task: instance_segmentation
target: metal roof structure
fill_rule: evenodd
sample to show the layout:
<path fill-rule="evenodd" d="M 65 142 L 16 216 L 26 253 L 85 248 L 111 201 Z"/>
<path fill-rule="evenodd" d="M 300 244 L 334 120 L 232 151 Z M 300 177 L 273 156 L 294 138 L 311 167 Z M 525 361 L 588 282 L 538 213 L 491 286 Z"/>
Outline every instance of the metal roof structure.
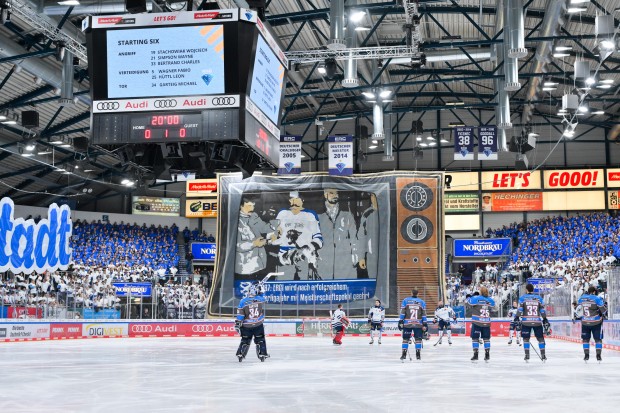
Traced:
<path fill-rule="evenodd" d="M 391 101 L 384 104 L 386 139 L 373 141 L 372 137 L 356 140 L 359 172 L 401 169 L 447 170 L 514 169 L 516 153 L 503 150 L 497 161 L 453 161 L 452 125 L 497 125 L 498 88 L 502 87 L 507 68 L 498 56 L 503 46 L 506 2 L 523 6 L 525 56 L 517 60 L 519 87 L 508 93 L 511 128 L 505 129 L 506 137 L 537 134 L 537 146 L 527 154 L 530 168 L 618 166 L 620 161 L 616 143 L 620 129 L 620 62 L 619 46 L 620 6 L 617 0 L 475 0 L 415 1 L 348 0 L 344 2 L 344 21 L 347 28 L 355 30 L 355 48 L 335 49 L 328 47 L 332 38 L 332 3 L 326 0 L 266 0 L 264 15 L 292 62 L 283 105 L 282 132 L 303 135 L 304 171 L 327 170 L 327 135 L 342 133 L 355 134 L 356 125 L 364 125 L 373 134 L 373 104 L 361 93 L 389 89 Z M 75 7 L 48 0 L 0 0 L 6 6 L 0 27 L 0 114 L 7 117 L 0 127 L 0 194 L 21 203 L 44 206 L 61 198 L 80 196 L 83 203 L 111 193 L 127 194 L 135 189 L 121 184 L 122 179 L 138 180 L 150 171 L 122 157 L 122 149 L 113 152 L 93 145 L 86 147 L 83 138 L 90 135 L 89 81 L 84 53 L 85 38 L 79 27 L 85 16 L 124 13 L 124 1 L 82 0 Z M 58 60 L 59 43 L 80 58 L 74 67 L 73 100 L 68 102 L 62 95 L 62 62 Z M 597 16 L 613 15 L 615 47 L 603 61 L 601 54 L 601 35 L 596 33 Z M 557 114 L 565 94 L 576 94 L 587 113 Z M 20 127 L 21 111 L 37 110 L 41 124 L 37 129 Z M 184 2 L 158 0 L 147 2 L 152 13 L 184 7 Z M 594 84 L 575 77 L 575 61 L 588 61 Z M 351 57 L 356 60 L 357 83 L 343 84 L 344 72 Z M 336 74 L 330 77 L 318 71 L 330 57 L 335 59 Z M 217 0 L 220 9 L 248 5 L 243 0 Z M 416 39 L 411 43 L 406 27 L 414 14 Z M 347 16 L 362 10 L 361 20 L 351 26 Z M 206 1 L 193 1 L 194 11 L 205 6 Z M 567 126 L 575 129 L 572 138 L 563 135 Z M 28 143 L 36 143 L 36 150 L 26 151 Z M 582 11 L 568 10 L 580 6 Z"/>

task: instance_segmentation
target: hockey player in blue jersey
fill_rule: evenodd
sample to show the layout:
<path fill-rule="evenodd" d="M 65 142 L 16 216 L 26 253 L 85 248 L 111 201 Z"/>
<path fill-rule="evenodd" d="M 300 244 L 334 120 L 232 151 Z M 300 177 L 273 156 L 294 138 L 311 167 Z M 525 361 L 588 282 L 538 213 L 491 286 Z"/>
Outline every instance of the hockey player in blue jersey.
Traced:
<path fill-rule="evenodd" d="M 530 340 L 532 329 L 538 342 L 540 351 L 540 356 L 543 361 L 547 360 L 546 355 L 543 329 L 548 331 L 550 323 L 547 319 L 542 297 L 534 293 L 534 286 L 528 283 L 526 286 L 526 294 L 519 298 L 519 304 L 517 314 L 514 319 L 515 323 L 521 321 L 522 327 L 521 335 L 523 339 L 523 345 L 525 353 L 525 362 L 529 361 L 530 357 Z"/>
<path fill-rule="evenodd" d="M 262 363 L 268 357 L 263 323 L 265 315 L 265 299 L 262 294 L 263 290 L 261 283 L 255 283 L 250 286 L 247 296 L 240 301 L 237 311 L 237 315 L 235 323 L 235 328 L 241 336 L 241 342 L 236 354 L 240 363 L 246 356 L 253 337 L 256 345 L 257 356 Z"/>
<path fill-rule="evenodd" d="M 417 361 L 421 359 L 422 339 L 427 325 L 426 310 L 426 302 L 418 297 L 418 289 L 412 289 L 412 296 L 404 299 L 401 305 L 400 319 L 398 323 L 398 327 L 402 332 L 402 354 L 400 359 L 404 362 L 407 355 L 409 343 L 412 333 L 414 337 Z"/>
<path fill-rule="evenodd" d="M 490 359 L 490 343 L 491 333 L 490 328 L 491 318 L 490 320 L 491 311 L 496 304 L 492 298 L 488 297 L 489 293 L 487 288 L 483 286 L 480 289 L 480 295 L 471 296 L 466 303 L 472 307 L 472 321 L 471 334 L 473 353 L 472 361 L 477 361 L 479 354 L 479 339 L 482 338 L 483 340 L 485 352 L 485 356 L 484 360 L 488 362 Z"/>
<path fill-rule="evenodd" d="M 603 321 L 607 313 L 607 309 L 604 300 L 600 297 L 596 295 L 596 288 L 591 285 L 586 293 L 579 298 L 578 303 L 582 310 L 581 325 L 582 323 L 582 337 L 584 353 L 584 362 L 589 360 L 590 339 L 591 337 L 595 340 L 596 357 L 599 362 L 602 360 L 602 348 L 603 330 L 602 332 Z"/>
<path fill-rule="evenodd" d="M 375 306 L 370 309 L 368 316 L 368 322 L 370 326 L 370 331 L 371 341 L 368 343 L 372 345 L 374 342 L 374 336 L 377 335 L 378 337 L 378 344 L 381 344 L 381 340 L 384 318 L 385 320 L 385 309 L 381 306 L 381 302 L 378 298 L 375 302 Z"/>

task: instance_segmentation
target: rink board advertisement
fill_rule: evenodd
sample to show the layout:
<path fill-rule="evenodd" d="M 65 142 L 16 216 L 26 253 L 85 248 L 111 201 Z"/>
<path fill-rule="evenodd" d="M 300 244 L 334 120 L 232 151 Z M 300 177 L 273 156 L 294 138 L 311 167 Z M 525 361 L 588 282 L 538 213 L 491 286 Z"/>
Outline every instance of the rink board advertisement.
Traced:
<path fill-rule="evenodd" d="M 42 317 L 42 310 L 39 308 L 15 306 L 8 307 L 0 307 L 0 318 L 22 319 L 27 318 L 35 318 L 37 319 Z"/>
<path fill-rule="evenodd" d="M 434 216 L 419 218 L 420 225 L 411 224 L 412 217 L 422 216 L 420 211 L 429 205 L 439 205 L 444 199 L 433 194 L 427 185 L 417 184 L 417 180 L 426 179 L 436 187 L 443 177 L 438 174 L 383 173 L 348 177 L 317 174 L 284 177 L 256 175 L 243 181 L 238 174 L 219 174 L 220 219 L 218 223 L 218 242 L 214 280 L 209 309 L 211 315 L 228 314 L 236 307 L 253 282 L 263 280 L 267 274 L 277 274 L 265 281 L 265 298 L 278 316 L 297 316 L 317 306 L 322 310 L 328 310 L 338 303 L 348 303 L 349 308 L 355 310 L 368 309 L 378 297 L 386 308 L 392 303 L 396 312 L 396 239 L 404 234 L 408 248 L 429 248 L 424 242 L 441 238 L 443 228 Z M 407 220 L 399 230 L 393 206 L 398 202 L 408 204 Z M 405 181 L 403 194 L 397 191 L 397 178 Z"/>

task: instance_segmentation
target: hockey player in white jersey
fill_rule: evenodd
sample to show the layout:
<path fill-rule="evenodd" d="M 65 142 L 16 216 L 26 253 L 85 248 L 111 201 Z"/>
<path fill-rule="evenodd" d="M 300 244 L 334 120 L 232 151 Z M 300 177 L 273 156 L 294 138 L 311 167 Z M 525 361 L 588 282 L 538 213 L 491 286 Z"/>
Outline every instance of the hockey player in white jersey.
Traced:
<path fill-rule="evenodd" d="M 317 270 L 318 250 L 324 245 L 317 214 L 313 211 L 303 208 L 303 200 L 297 191 L 292 191 L 289 198 L 290 208 L 280 211 L 276 218 L 279 223 L 278 230 L 278 239 L 272 243 L 280 246 L 278 257 L 285 273 L 294 265 L 293 280 L 301 280 L 302 269 L 307 269 L 307 279 L 320 279 Z M 307 265 L 301 265 L 305 261 Z"/>
<path fill-rule="evenodd" d="M 508 345 L 512 344 L 513 335 L 516 336 L 517 345 L 521 346 L 520 334 L 518 334 L 521 330 L 520 322 L 515 322 L 514 320 L 517 314 L 518 310 L 518 305 L 516 301 L 514 301 L 511 308 L 508 313 L 508 317 L 510 318 L 509 334 L 509 338 Z"/>
<path fill-rule="evenodd" d="M 454 311 L 450 306 L 446 305 L 445 306 L 443 302 L 439 302 L 435 312 L 433 323 L 438 323 L 439 339 L 436 344 L 442 344 L 442 338 L 447 334 L 449 346 L 452 344 L 451 337 L 451 322 L 456 320 L 456 315 Z"/>
<path fill-rule="evenodd" d="M 375 302 L 375 306 L 370 309 L 368 316 L 368 322 L 370 325 L 370 335 L 371 339 L 369 344 L 373 345 L 374 341 L 374 336 L 377 335 L 378 337 L 378 344 L 381 344 L 381 340 L 383 324 L 385 317 L 385 309 L 381 306 L 381 302 L 378 298 Z"/>

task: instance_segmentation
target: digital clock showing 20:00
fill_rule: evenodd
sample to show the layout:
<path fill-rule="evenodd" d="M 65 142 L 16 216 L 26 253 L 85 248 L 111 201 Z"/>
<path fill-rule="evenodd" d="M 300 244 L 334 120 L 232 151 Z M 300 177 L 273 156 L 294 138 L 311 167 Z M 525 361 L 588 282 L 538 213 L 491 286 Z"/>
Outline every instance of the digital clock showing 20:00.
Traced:
<path fill-rule="evenodd" d="M 131 126 L 131 140 L 134 142 L 157 142 L 195 140 L 202 138 L 202 113 L 153 113 L 151 114 L 139 114 L 131 115 L 130 128 Z"/>

